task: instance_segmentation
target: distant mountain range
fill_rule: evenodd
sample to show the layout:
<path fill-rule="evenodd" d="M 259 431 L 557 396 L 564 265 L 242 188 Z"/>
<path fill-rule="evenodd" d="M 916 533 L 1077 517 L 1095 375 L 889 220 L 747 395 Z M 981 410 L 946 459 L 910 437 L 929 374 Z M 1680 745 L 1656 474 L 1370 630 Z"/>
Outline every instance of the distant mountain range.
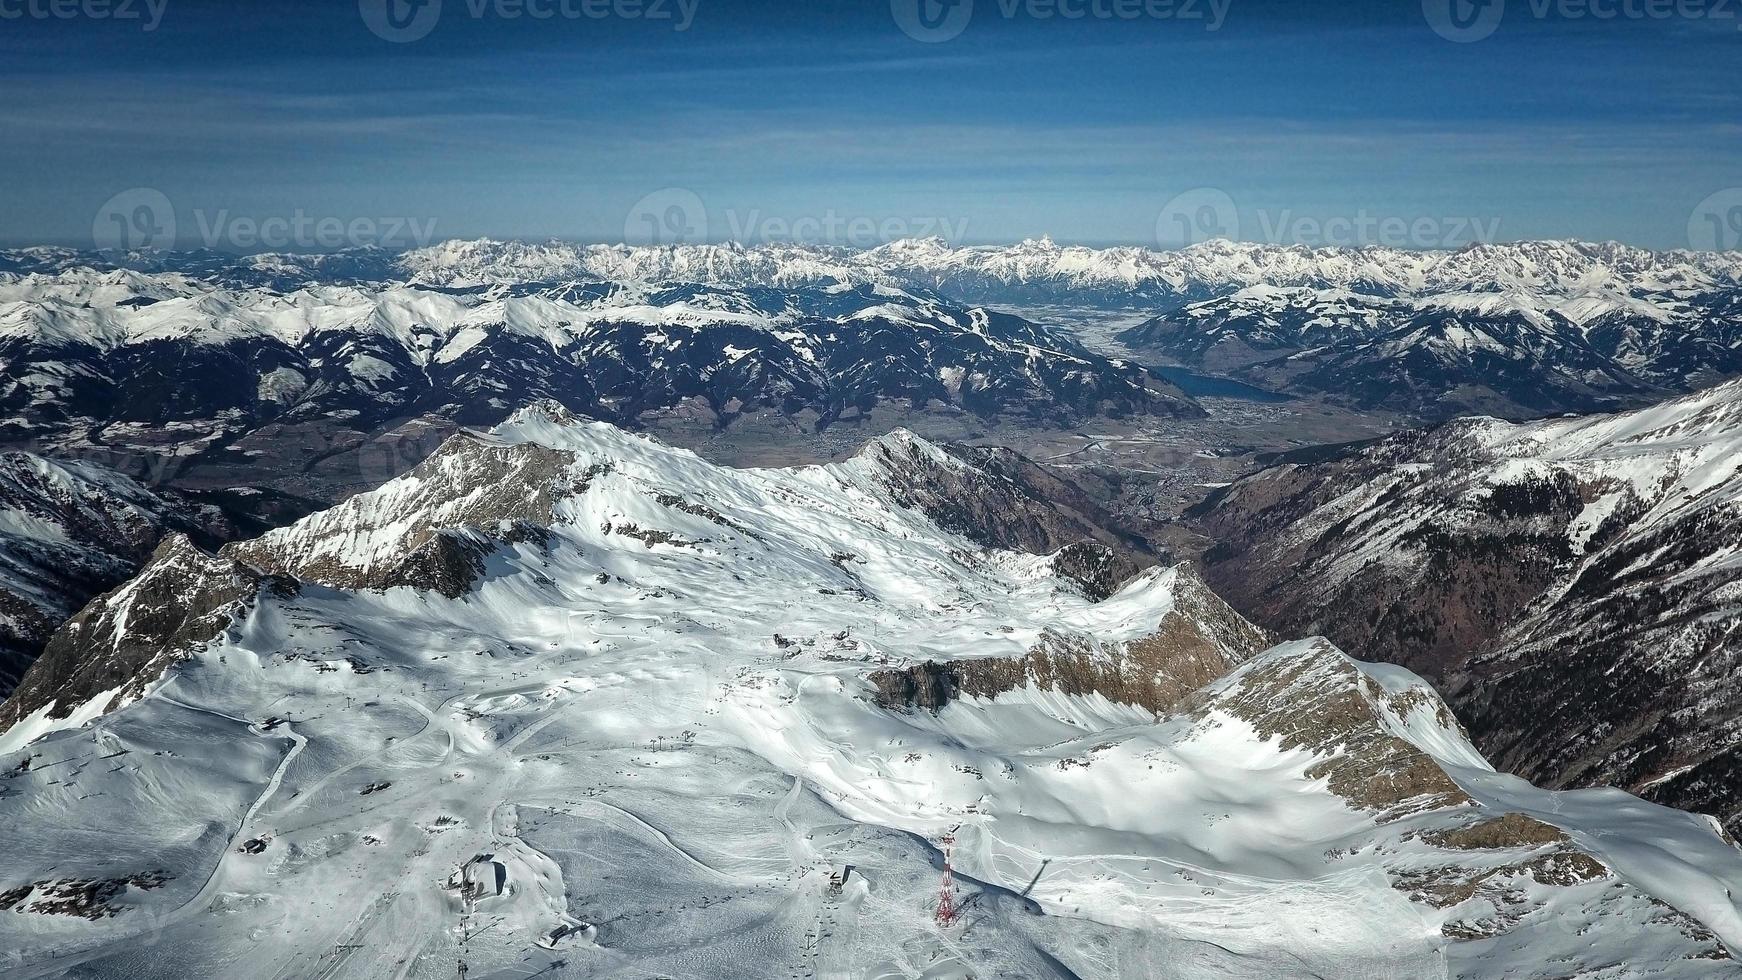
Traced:
<path fill-rule="evenodd" d="M 529 399 L 549 397 L 578 413 L 635 425 L 652 416 L 679 415 L 704 428 L 724 428 L 746 413 L 774 413 L 812 431 L 884 409 L 1056 426 L 1109 417 L 1201 415 L 1203 410 L 1176 387 L 1133 364 L 1092 353 L 1067 335 L 1012 315 L 879 285 L 793 287 L 581 282 L 454 287 L 306 283 L 293 289 L 219 283 L 180 272 L 77 269 L 0 277 L 0 439 L 85 453 L 130 450 L 139 458 L 173 445 L 153 466 L 243 466 L 260 453 L 282 452 L 245 441 L 264 430 L 315 427 L 312 443 L 286 448 L 311 465 L 337 443 L 323 432 L 337 426 L 364 434 L 426 414 L 462 424 L 493 423 Z"/>
<path fill-rule="evenodd" d="M 490 299 L 554 297 L 594 310 L 604 306 L 692 304 L 714 311 L 788 320 L 796 333 L 823 333 L 793 314 L 839 319 L 876 304 L 1013 310 L 1044 323 L 1048 307 L 1153 314 L 1115 338 L 1138 360 L 1228 376 L 1257 387 L 1433 421 L 1475 412 L 1518 418 L 1636 406 L 1742 374 L 1742 252 L 1655 252 L 1612 243 L 1520 242 L 1442 251 L 1284 246 L 1216 241 L 1175 251 L 1062 247 L 1044 239 L 1003 247 L 953 247 L 935 239 L 897 242 L 867 250 L 789 244 L 624 246 L 457 240 L 401 253 L 368 248 L 325 255 L 133 252 L 111 253 L 42 248 L 0 252 L 0 301 L 35 302 L 55 293 L 97 304 L 145 304 L 163 291 L 292 294 L 291 305 L 322 301 L 321 285 L 373 292 L 413 290 Z M 747 377 L 720 361 L 718 344 L 705 341 L 680 356 L 721 376 L 714 386 L 649 378 L 649 399 L 627 398 L 626 412 L 697 395 L 729 421 L 725 403 L 802 405 L 823 422 L 877 397 L 935 399 L 977 412 L 1009 410 L 1010 391 L 959 397 L 945 390 L 958 370 L 969 376 L 997 361 L 945 357 L 942 363 L 844 336 L 846 349 L 822 359 L 758 343 Z M 1109 381 L 1068 399 L 1072 414 L 1143 411 L 1144 399 L 1123 397 Z M 586 372 L 552 365 L 540 369 L 539 393 L 571 390 Z M 879 356 L 902 360 L 893 375 L 854 364 L 866 343 Z M 550 309 L 545 319 L 604 322 L 598 314 Z M 0 306 L 0 323 L 43 315 Z M 467 404 L 493 383 L 486 378 L 454 400 Z M 91 283 L 102 272 L 140 274 L 136 279 Z M 95 323 L 66 328 L 101 335 L 113 328 Z M 1011 336 L 1018 345 L 1036 345 L 1026 326 Z M 1042 349 L 1070 348 L 1054 330 Z M 601 354 L 633 365 L 635 357 L 614 349 Z M 342 310 L 323 319 L 340 324 L 350 315 Z M 601 405 L 624 395 L 600 391 Z M 1025 381 L 1053 391 L 1052 380 Z M 861 380 L 841 387 L 843 373 Z"/>
<path fill-rule="evenodd" d="M 781 288 L 876 284 L 935 290 L 967 303 L 1075 304 L 1158 312 L 1258 285 L 1344 290 L 1372 296 L 1416 296 L 1453 292 L 1622 293 L 1693 293 L 1742 284 L 1742 252 L 1653 251 L 1611 242 L 1538 241 L 1476 245 L 1453 251 L 1420 251 L 1378 247 L 1317 247 L 1212 241 L 1177 250 L 1060 246 L 1045 238 L 1008 246 L 952 246 L 939 239 L 898 241 L 868 250 L 796 244 L 636 246 L 459 239 L 405 252 L 367 248 L 322 255 L 267 253 L 242 257 L 206 250 L 186 252 L 110 252 L 41 247 L 0 251 L 0 272 L 53 273 L 79 267 L 168 272 L 254 284 L 324 282 L 406 282 L 444 286 L 577 281 L 678 281 Z"/>
<path fill-rule="evenodd" d="M 1301 287 L 1256 286 L 1174 310 L 1116 334 L 1118 339 L 1141 356 L 1181 364 L 1275 390 L 1313 394 L 1364 409 L 1383 409 L 1436 420 L 1463 414 L 1490 414 L 1519 418 L 1637 405 L 1742 375 L 1742 288 L 1713 286 L 1696 291 L 1623 292 L 1613 288 L 1558 293 L 1521 290 L 1386 296 Z"/>

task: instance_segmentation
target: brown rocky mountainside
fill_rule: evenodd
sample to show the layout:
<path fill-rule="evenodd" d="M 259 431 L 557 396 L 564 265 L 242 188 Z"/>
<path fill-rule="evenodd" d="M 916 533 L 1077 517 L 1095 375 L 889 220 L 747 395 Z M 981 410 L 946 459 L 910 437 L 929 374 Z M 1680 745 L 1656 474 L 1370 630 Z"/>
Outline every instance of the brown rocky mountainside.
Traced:
<path fill-rule="evenodd" d="M 1289 636 L 1321 632 L 1358 657 L 1403 663 L 1439 683 L 1495 764 L 1555 787 L 1615 784 L 1659 802 L 1718 814 L 1734 828 L 1742 818 L 1742 735 L 1742 544 L 1742 386 L 1734 383 L 1638 412 L 1516 425 L 1481 418 L 1399 435 L 1325 460 L 1277 465 L 1218 491 L 1187 515 L 1194 527 L 1220 542 L 1203 557 L 1205 580 L 1255 621 Z"/>

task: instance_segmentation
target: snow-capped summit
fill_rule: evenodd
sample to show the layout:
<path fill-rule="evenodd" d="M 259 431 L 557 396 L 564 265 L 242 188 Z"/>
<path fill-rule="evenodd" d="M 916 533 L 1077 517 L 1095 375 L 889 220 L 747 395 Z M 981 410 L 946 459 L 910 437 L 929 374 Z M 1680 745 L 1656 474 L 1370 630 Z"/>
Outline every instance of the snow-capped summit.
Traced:
<path fill-rule="evenodd" d="M 541 971 L 549 975 L 708 975 L 728 956 L 766 975 L 885 975 L 917 962 L 931 975 L 1251 977 L 1385 975 L 1545 978 L 1583 972 L 1695 978 L 1731 969 L 1742 921 L 1724 888 L 1742 877 L 1742 856 L 1709 822 L 1612 792 L 1552 795 L 1490 770 L 1438 694 L 1406 670 L 1356 662 L 1323 640 L 1268 643 L 1185 568 L 1150 568 L 1095 593 L 1046 554 L 987 546 L 973 535 L 975 505 L 933 516 L 928 474 L 1019 495 L 1020 480 L 902 432 L 837 465 L 729 470 L 650 440 L 538 404 L 490 430 L 459 434 L 412 472 L 324 512 L 211 556 L 174 537 L 135 579 L 95 601 L 55 637 L 0 734 L 0 823 L 15 846 L 0 873 L 0 937 L 15 975 L 128 973 L 143 942 L 160 970 L 209 973 L 245 958 L 253 971 L 368 976 L 399 971 Z M 945 847 L 968 924 L 939 928 L 934 919 Z M 66 842 L 102 836 L 101 854 Z M 894 480 L 908 458 L 930 467 Z"/>

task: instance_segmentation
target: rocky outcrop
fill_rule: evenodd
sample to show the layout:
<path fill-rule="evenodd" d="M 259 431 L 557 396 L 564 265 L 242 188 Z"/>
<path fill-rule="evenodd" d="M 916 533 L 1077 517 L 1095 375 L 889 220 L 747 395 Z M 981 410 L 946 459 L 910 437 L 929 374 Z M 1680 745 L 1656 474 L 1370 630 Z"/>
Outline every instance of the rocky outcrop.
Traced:
<path fill-rule="evenodd" d="M 1627 882 L 1596 852 L 1577 843 L 1562 829 L 1525 813 L 1492 810 L 1475 800 L 1448 771 L 1448 764 L 1485 769 L 1447 703 L 1426 683 L 1394 669 L 1356 662 L 1325 640 L 1289 642 L 1260 655 L 1225 679 L 1205 688 L 1180 708 L 1202 732 L 1230 722 L 1246 725 L 1282 750 L 1309 753 L 1304 774 L 1399 835 L 1396 842 L 1377 845 L 1392 887 L 1434 912 L 1442 935 L 1455 942 L 1477 942 L 1502 936 L 1527 937 L 1552 918 L 1556 903 L 1584 904 L 1610 914 L 1624 908 L 1648 910 L 1652 941 L 1687 946 L 1689 956 L 1729 963 L 1729 948 L 1700 920 Z"/>
<path fill-rule="evenodd" d="M 52 460 L 25 452 L 0 452 L 0 698 L 10 693 L 56 629 L 90 599 L 131 576 L 165 536 L 178 531 L 209 547 L 264 529 L 256 519 L 239 512 L 253 502 L 283 503 L 272 495 L 188 494 L 144 485 L 93 463 Z"/>
<path fill-rule="evenodd" d="M 298 589 L 294 580 L 264 574 L 236 561 L 203 553 L 187 537 L 177 534 L 163 541 L 135 578 L 92 602 L 56 632 L 10 699 L 0 705 L 0 733 L 35 712 L 46 708 L 49 719 L 64 718 L 75 708 L 105 696 L 108 711 L 138 698 L 166 669 L 219 636 L 250 608 L 263 589 L 287 596 Z"/>
<path fill-rule="evenodd" d="M 1391 691 L 1358 668 L 1353 660 L 1325 640 L 1289 644 L 1253 661 L 1224 681 L 1201 692 L 1183 710 L 1212 725 L 1218 716 L 1236 717 L 1265 738 L 1276 738 L 1283 750 L 1305 749 L 1321 758 L 1307 769 L 1308 777 L 1325 779 L 1331 792 L 1387 821 L 1428 810 L 1471 804 L 1472 800 L 1427 752 L 1393 732 L 1391 719 L 1406 718 L 1418 711 L 1426 712 L 1435 724 L 1463 739 L 1463 731 L 1447 706 L 1425 686 Z"/>
<path fill-rule="evenodd" d="M 576 471 L 574 454 L 533 443 L 503 443 L 476 433 L 462 433 L 453 437 L 406 475 L 375 492 L 355 497 L 297 524 L 224 549 L 225 556 L 261 569 L 337 588 L 380 589 L 403 586 L 432 590 L 453 598 L 465 593 L 483 571 L 483 557 L 500 545 L 541 540 L 557 500 L 582 491 L 599 472 Z M 539 410 L 573 420 L 557 406 L 546 405 Z"/>
<path fill-rule="evenodd" d="M 1104 599 L 1140 571 L 1155 564 L 1160 558 L 1145 540 L 1127 531 L 1083 489 L 1057 473 L 1008 449 L 959 445 L 935 445 L 900 430 L 865 445 L 856 458 L 876 467 L 879 478 L 901 504 L 921 511 L 937 525 L 986 546 L 1054 556 L 1054 570 L 1079 583 L 1090 598 Z"/>
<path fill-rule="evenodd" d="M 1192 693 L 1224 675 L 1267 645 L 1265 635 L 1231 610 L 1182 567 L 1164 573 L 1172 578 L 1174 605 L 1149 635 L 1130 640 L 1108 641 L 1063 630 L 1050 630 L 1022 657 L 953 660 L 947 663 L 928 662 L 870 674 L 876 701 L 884 707 L 936 711 L 962 697 L 990 700 L 1018 688 L 1029 687 L 1077 696 L 1101 696 L 1112 702 L 1143 708 L 1158 717 L 1171 712 Z"/>

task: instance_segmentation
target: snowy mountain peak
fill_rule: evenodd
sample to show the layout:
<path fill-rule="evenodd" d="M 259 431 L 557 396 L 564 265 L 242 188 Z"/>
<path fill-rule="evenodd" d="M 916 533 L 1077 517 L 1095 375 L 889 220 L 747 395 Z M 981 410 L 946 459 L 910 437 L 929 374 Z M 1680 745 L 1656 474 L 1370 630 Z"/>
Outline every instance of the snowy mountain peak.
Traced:
<path fill-rule="evenodd" d="M 959 468 L 967 465 L 950 455 L 938 446 L 904 427 L 896 427 L 887 433 L 867 441 L 855 455 L 856 459 L 884 465 L 893 469 L 913 465 L 915 460 L 922 459 L 931 464 Z"/>

